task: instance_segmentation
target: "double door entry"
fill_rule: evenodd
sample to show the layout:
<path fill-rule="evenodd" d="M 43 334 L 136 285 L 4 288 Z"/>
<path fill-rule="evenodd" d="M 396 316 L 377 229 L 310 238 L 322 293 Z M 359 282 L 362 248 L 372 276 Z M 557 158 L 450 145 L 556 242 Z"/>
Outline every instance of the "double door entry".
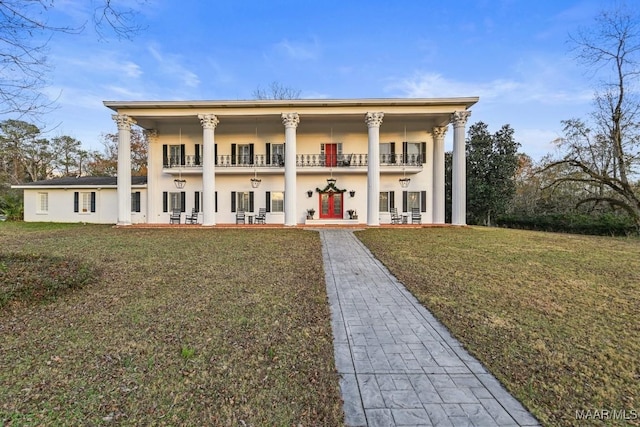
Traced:
<path fill-rule="evenodd" d="M 340 192 L 321 192 L 320 195 L 320 219 L 343 219 L 343 197 L 344 193 Z"/>

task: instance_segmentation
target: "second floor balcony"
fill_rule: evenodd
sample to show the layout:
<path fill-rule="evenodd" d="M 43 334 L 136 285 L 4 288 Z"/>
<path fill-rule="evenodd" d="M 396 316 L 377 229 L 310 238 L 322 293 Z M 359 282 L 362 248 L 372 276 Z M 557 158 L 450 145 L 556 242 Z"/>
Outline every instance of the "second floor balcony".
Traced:
<path fill-rule="evenodd" d="M 325 154 L 320 153 L 316 154 L 296 154 L 296 168 L 322 167 L 333 168 L 360 168 L 368 166 L 368 154 Z M 230 168 L 284 168 L 284 155 L 278 155 L 268 156 L 259 154 L 254 156 L 244 155 L 221 155 L 215 156 L 215 167 Z M 380 154 L 380 165 L 401 168 L 405 167 L 422 168 L 424 161 L 423 154 L 398 153 L 400 154 Z M 164 158 L 163 169 L 202 169 L 202 156 L 187 155 L 183 158 L 179 156 Z"/>

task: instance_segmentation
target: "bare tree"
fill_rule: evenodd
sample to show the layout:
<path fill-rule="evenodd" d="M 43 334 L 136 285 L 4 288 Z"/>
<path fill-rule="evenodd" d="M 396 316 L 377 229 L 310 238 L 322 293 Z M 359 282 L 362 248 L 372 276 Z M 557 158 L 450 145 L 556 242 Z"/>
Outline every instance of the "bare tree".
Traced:
<path fill-rule="evenodd" d="M 263 89 L 259 86 L 253 91 L 252 95 L 254 99 L 263 100 L 277 100 L 296 99 L 300 99 L 301 90 L 300 90 L 285 86 L 275 81 L 270 84 L 269 89 Z"/>
<path fill-rule="evenodd" d="M 579 32 L 571 38 L 577 59 L 601 81 L 595 94 L 594 107 L 590 123 L 577 119 L 563 121 L 565 137 L 558 140 L 563 157 L 548 164 L 547 168 L 561 167 L 564 172 L 551 185 L 561 185 L 565 183 L 582 183 L 586 194 L 579 203 L 607 204 L 614 208 L 620 208 L 627 212 L 640 228 L 640 191 L 637 172 L 640 165 L 640 125 L 638 121 L 640 108 L 637 92 L 640 73 L 640 31 L 638 16 L 621 6 L 611 11 L 604 11 L 597 17 L 595 25 Z"/>
<path fill-rule="evenodd" d="M 47 59 L 48 45 L 55 33 L 73 34 L 83 32 L 85 25 L 79 27 L 50 25 L 46 18 L 55 5 L 54 0 L 0 0 L 0 114 L 13 114 L 22 116 L 44 111 L 53 104 L 42 92 L 47 83 L 46 76 L 50 69 Z M 129 38 L 141 29 L 135 22 L 135 13 L 133 9 L 115 7 L 112 0 L 94 0 L 99 2 L 92 17 L 96 31 L 102 38 L 110 29 L 118 38 Z M 142 3 L 147 0 L 137 0 Z"/>

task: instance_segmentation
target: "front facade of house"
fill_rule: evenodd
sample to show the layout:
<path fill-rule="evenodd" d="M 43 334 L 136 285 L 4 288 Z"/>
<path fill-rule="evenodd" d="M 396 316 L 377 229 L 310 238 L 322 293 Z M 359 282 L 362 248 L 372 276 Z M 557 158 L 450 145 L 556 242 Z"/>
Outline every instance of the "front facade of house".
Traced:
<path fill-rule="evenodd" d="M 453 224 L 465 224 L 465 126 L 472 106 L 479 98 L 447 98 L 443 99 L 382 99 L 229 101 L 103 102 L 111 110 L 118 129 L 118 173 L 115 202 L 108 208 L 99 203 L 97 209 L 117 209 L 115 223 L 124 226 L 136 223 L 169 223 L 171 212 L 176 209 L 182 211 L 182 220 L 195 209 L 198 213 L 198 223 L 207 226 L 235 223 L 238 212 L 245 212 L 249 221 L 263 208 L 266 212 L 266 223 L 293 226 L 300 224 L 366 224 L 372 226 L 391 222 L 391 212 L 395 211 L 408 217 L 413 210 L 419 210 L 421 224 L 444 223 L 445 199 L 444 139 L 450 124 L 453 128 L 453 184 L 452 220 Z M 131 206 L 135 203 L 131 172 L 131 154 L 130 133 L 132 125 L 140 126 L 149 133 L 147 181 L 138 206 Z M 27 193 L 25 189 L 25 220 L 27 220 Z"/>

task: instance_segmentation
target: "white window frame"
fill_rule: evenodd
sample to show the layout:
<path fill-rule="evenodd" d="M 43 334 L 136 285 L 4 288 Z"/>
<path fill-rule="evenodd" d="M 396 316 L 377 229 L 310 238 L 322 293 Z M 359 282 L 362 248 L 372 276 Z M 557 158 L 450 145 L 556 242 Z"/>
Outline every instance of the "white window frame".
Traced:
<path fill-rule="evenodd" d="M 175 166 L 180 165 L 182 164 L 181 153 L 182 153 L 182 149 L 180 144 L 171 144 L 173 145 L 169 145 L 169 162 L 171 166 Z"/>
<path fill-rule="evenodd" d="M 39 214 L 48 214 L 48 192 L 38 192 L 37 195 L 37 200 L 36 213 Z"/>
<path fill-rule="evenodd" d="M 382 212 L 389 212 L 390 210 L 390 202 L 389 191 L 381 191 L 379 195 L 379 211 Z M 383 206 L 383 198 L 385 198 L 384 203 L 387 207 Z"/>
<path fill-rule="evenodd" d="M 169 212 L 171 212 L 175 209 L 180 210 L 182 210 L 182 193 L 180 192 L 169 192 Z"/>
<path fill-rule="evenodd" d="M 284 192 L 277 191 L 273 191 L 269 194 L 271 194 L 271 212 L 274 213 L 283 213 L 284 211 Z"/>
<path fill-rule="evenodd" d="M 279 164 L 280 160 L 284 163 L 285 155 L 285 144 L 283 143 L 272 143 L 271 146 L 271 164 Z"/>
<path fill-rule="evenodd" d="M 250 205 L 250 192 L 236 192 L 236 212 L 244 211 L 245 212 L 251 212 L 249 211 Z"/>
<path fill-rule="evenodd" d="M 91 212 L 91 192 L 80 192 L 79 195 L 80 199 L 79 200 L 79 213 L 82 214 L 90 214 Z"/>
<path fill-rule="evenodd" d="M 407 212 L 411 212 L 413 207 L 414 208 L 421 209 L 421 192 L 419 191 L 408 191 L 407 194 Z"/>
<path fill-rule="evenodd" d="M 247 165 L 252 163 L 250 158 L 251 152 L 251 147 L 250 149 L 251 144 L 237 144 L 237 152 L 236 154 L 238 158 L 238 160 L 237 164 L 243 165 Z"/>

